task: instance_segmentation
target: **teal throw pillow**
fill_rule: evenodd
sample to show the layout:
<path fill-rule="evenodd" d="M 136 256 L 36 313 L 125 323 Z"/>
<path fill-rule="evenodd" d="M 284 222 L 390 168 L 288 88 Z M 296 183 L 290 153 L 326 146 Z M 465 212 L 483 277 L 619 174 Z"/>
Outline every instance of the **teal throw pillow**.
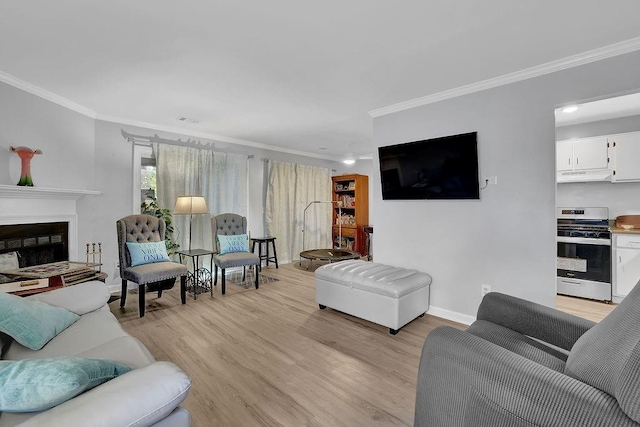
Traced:
<path fill-rule="evenodd" d="M 145 243 L 125 242 L 129 251 L 131 259 L 131 266 L 134 266 L 152 263 L 170 261 L 166 249 L 165 241 L 159 242 L 149 242 Z"/>
<path fill-rule="evenodd" d="M 131 370 L 130 367 L 109 360 L 99 359 L 90 359 L 74 357 L 61 357 L 45 359 L 28 359 L 17 361 L 0 361 L 0 412 L 28 412 L 43 411 L 60 404 L 84 392 Z"/>
<path fill-rule="evenodd" d="M 228 253 L 243 252 L 249 252 L 249 240 L 247 234 L 241 234 L 237 235 L 217 235 L 220 247 L 220 256 Z"/>
<path fill-rule="evenodd" d="M 15 341 L 32 350 L 39 350 L 54 337 L 78 320 L 80 316 L 68 310 L 41 302 L 32 301 L 16 296 L 0 292 L 0 331 L 12 337 Z"/>

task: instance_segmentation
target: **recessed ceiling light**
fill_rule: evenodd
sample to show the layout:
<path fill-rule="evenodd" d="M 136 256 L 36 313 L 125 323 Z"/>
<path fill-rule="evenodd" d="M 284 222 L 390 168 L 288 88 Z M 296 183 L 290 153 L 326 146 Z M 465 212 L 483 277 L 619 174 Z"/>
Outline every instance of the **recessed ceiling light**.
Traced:
<path fill-rule="evenodd" d="M 183 122 L 194 124 L 198 124 L 199 122 L 199 120 L 197 119 L 181 116 L 182 117 L 178 117 L 177 120 Z"/>
<path fill-rule="evenodd" d="M 344 164 L 351 165 L 355 163 L 356 161 L 352 153 L 351 152 L 346 154 L 348 155 L 342 161 Z"/>
<path fill-rule="evenodd" d="M 564 107 L 561 111 L 564 113 L 571 113 L 577 111 L 578 107 L 578 106 L 573 105 L 573 106 Z"/>

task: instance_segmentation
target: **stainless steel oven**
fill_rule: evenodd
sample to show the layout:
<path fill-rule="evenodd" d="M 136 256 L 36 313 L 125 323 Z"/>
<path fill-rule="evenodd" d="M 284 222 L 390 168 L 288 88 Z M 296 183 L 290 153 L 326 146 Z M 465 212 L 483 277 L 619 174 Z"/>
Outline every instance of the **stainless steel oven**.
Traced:
<path fill-rule="evenodd" d="M 611 235 L 608 218 L 608 208 L 558 208 L 557 253 L 557 293 L 599 300 L 611 301 Z"/>

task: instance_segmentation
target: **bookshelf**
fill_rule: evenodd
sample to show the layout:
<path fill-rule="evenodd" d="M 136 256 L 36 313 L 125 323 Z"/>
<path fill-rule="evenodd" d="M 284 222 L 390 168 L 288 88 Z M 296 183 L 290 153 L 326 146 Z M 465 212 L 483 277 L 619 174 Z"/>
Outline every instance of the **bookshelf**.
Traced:
<path fill-rule="evenodd" d="M 359 252 L 362 256 L 366 256 L 366 248 L 365 237 L 363 227 L 368 225 L 368 211 L 369 207 L 368 194 L 368 175 L 351 174 L 332 177 L 332 188 L 333 200 L 340 202 L 342 215 L 340 218 L 338 205 L 334 203 L 332 217 L 332 238 L 334 248 L 340 248 Z M 340 241 L 339 234 L 340 223 L 342 223 L 342 241 Z"/>

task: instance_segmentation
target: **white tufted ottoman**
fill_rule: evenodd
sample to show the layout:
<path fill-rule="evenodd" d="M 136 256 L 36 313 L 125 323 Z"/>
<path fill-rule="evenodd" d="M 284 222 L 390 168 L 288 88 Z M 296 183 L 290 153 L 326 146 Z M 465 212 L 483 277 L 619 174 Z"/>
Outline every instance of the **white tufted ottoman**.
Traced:
<path fill-rule="evenodd" d="M 428 274 L 412 270 L 359 260 L 350 260 L 325 265 L 316 269 L 316 300 L 321 310 L 327 307 L 388 327 L 394 336 L 400 328 L 414 319 L 423 315 L 429 309 L 429 290 L 432 279 Z"/>

